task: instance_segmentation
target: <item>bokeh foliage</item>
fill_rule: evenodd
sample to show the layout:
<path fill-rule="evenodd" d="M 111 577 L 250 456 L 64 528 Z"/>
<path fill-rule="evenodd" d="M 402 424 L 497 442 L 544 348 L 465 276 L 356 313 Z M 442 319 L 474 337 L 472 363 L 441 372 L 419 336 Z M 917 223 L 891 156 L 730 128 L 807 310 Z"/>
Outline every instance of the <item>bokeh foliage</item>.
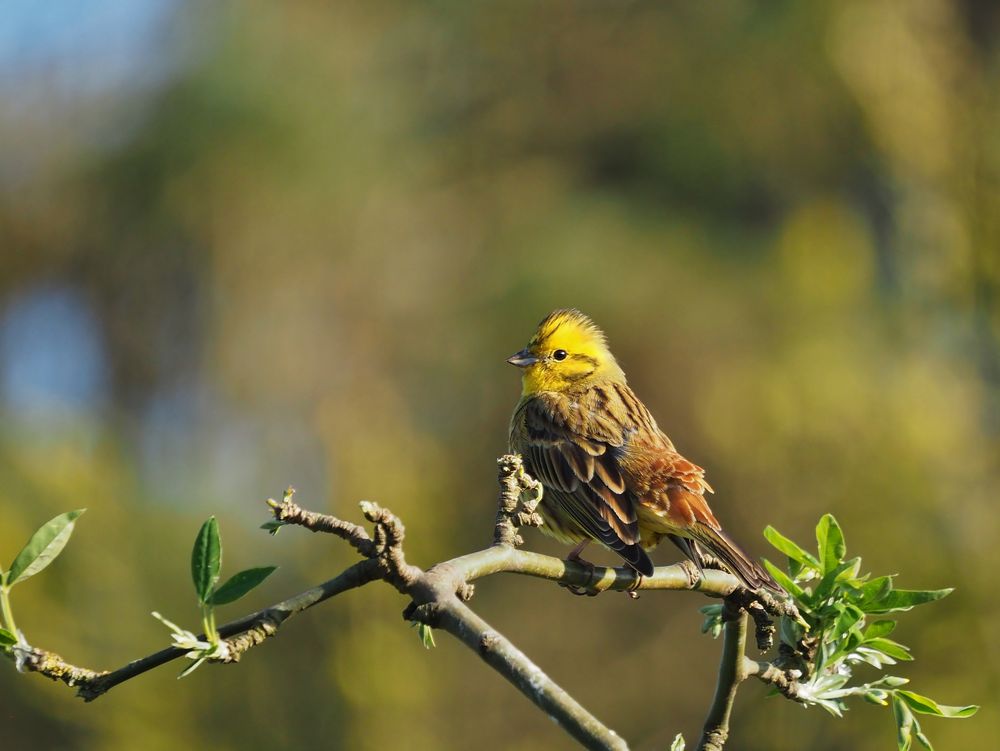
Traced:
<path fill-rule="evenodd" d="M 1000 58 L 995 5 L 974 0 L 834 1 L 811 3 L 301 3 L 179 4 L 163 23 L 163 42 L 135 67 L 170 61 L 142 85 L 118 92 L 86 87 L 86 60 L 69 76 L 5 73 L 0 125 L 0 285 L 3 347 L 0 440 L 0 551 L 15 551 L 41 522 L 68 508 L 89 507 L 60 563 L 18 595 L 18 624 L 32 640 L 88 667 L 112 667 L 164 644 L 163 629 L 147 613 L 194 612 L 186 568 L 191 529 L 213 513 L 223 523 L 232 570 L 266 560 L 280 565 L 265 591 L 286 593 L 327 577 L 352 559 L 348 551 L 309 536 L 259 532 L 265 497 L 294 482 L 304 504 L 356 519 L 359 498 L 385 503 L 407 522 L 409 557 L 423 566 L 486 543 L 493 523 L 494 457 L 503 452 L 518 377 L 503 361 L 552 307 L 578 305 L 604 326 L 632 382 L 684 453 L 708 468 L 717 513 L 746 547 L 763 554 L 765 524 L 806 540 L 817 517 L 833 511 L 872 570 L 898 571 L 912 588 L 959 587 L 926 618 L 916 612 L 894 634 L 918 655 L 908 678 L 942 702 L 984 704 L 976 718 L 932 728 L 938 748 L 972 748 L 1000 734 L 1000 674 L 993 572 L 1000 563 L 1000 301 Z M 449 639 L 427 652 L 400 619 L 397 595 L 378 587 L 346 595 L 289 625 L 279 638 L 232 668 L 204 668 L 178 685 L 171 669 L 142 678 L 85 707 L 60 687 L 0 669 L 5 738 L 15 747 L 82 749 L 336 747 L 408 747 L 550 749 L 566 743 L 554 726 Z M 698 635 L 700 601 L 682 595 L 572 598 L 537 581 L 493 580 L 478 588 L 477 607 L 585 704 L 641 748 L 664 748 L 679 730 L 695 738 L 713 687 L 717 645 Z M 840 721 L 771 698 L 748 684 L 738 700 L 733 730 L 741 749 L 885 749 L 885 710 L 862 706 Z M 11 374 L 52 338 L 19 326 L 18 310 L 57 296 L 92 337 L 98 368 L 87 400 L 14 389 Z"/>

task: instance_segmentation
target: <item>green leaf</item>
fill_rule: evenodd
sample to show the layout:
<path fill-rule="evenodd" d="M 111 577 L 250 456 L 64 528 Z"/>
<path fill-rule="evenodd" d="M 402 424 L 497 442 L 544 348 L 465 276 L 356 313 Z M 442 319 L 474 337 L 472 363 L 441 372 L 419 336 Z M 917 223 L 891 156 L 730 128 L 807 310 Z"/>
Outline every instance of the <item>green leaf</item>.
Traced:
<path fill-rule="evenodd" d="M 272 520 L 262 524 L 260 528 L 269 532 L 272 536 L 276 535 L 281 527 L 286 526 L 286 522 L 277 520 Z"/>
<path fill-rule="evenodd" d="M 875 705 L 887 706 L 887 700 L 888 694 L 886 691 L 877 689 L 870 689 L 863 694 L 864 700 Z"/>
<path fill-rule="evenodd" d="M 893 715 L 897 725 L 897 744 L 899 751 L 909 751 L 912 744 L 912 730 L 914 719 L 912 713 L 907 705 L 894 693 L 892 699 L 892 707 Z"/>
<path fill-rule="evenodd" d="M 919 725 L 916 725 L 914 734 L 918 741 L 929 751 L 933 751 L 933 747 L 928 737 L 920 730 Z"/>
<path fill-rule="evenodd" d="M 957 706 L 943 705 L 929 698 L 907 690 L 900 689 L 895 692 L 914 712 L 949 718 L 965 718 L 974 715 L 979 709 L 978 705 Z"/>
<path fill-rule="evenodd" d="M 843 587 L 838 585 L 847 572 L 851 571 L 855 566 L 854 560 L 850 561 L 842 562 L 827 570 L 820 582 L 816 587 L 813 598 L 818 603 L 820 603 L 832 594 L 835 589 L 843 589 Z"/>
<path fill-rule="evenodd" d="M 794 542 L 780 533 L 772 526 L 768 525 L 763 532 L 764 536 L 770 544 L 781 552 L 787 555 L 791 559 L 802 565 L 818 571 L 822 568 L 818 560 L 799 546 Z"/>
<path fill-rule="evenodd" d="M 418 634 L 423 645 L 426 649 L 430 649 L 436 646 L 435 640 L 433 634 L 433 628 L 424 623 L 418 623 L 417 626 L 418 630 Z"/>
<path fill-rule="evenodd" d="M 846 654 L 855 650 L 863 643 L 864 639 L 860 629 L 856 624 L 849 629 L 847 637 L 841 650 L 841 654 Z"/>
<path fill-rule="evenodd" d="M 681 733 L 678 733 L 673 740 L 670 747 L 669 751 L 685 751 L 685 742 L 683 737 Z"/>
<path fill-rule="evenodd" d="M 8 587 L 25 580 L 47 567 L 61 552 L 69 540 L 75 525 L 75 520 L 87 509 L 78 509 L 55 517 L 39 528 L 13 561 L 7 573 L 6 581 Z"/>
<path fill-rule="evenodd" d="M 841 528 L 832 514 L 824 514 L 816 528 L 816 537 L 818 545 L 819 559 L 822 563 L 822 570 L 827 573 L 837 567 L 842 560 L 846 552 L 846 546 Z"/>
<path fill-rule="evenodd" d="M 793 579 L 797 578 L 803 569 L 803 565 L 799 562 L 791 557 L 785 556 L 787 563 L 787 569 L 789 574 Z"/>
<path fill-rule="evenodd" d="M 862 606 L 865 611 L 871 613 L 885 613 L 897 611 L 906 611 L 917 605 L 935 601 L 944 598 L 952 592 L 954 588 L 947 588 L 936 590 L 907 590 L 893 589 L 889 591 L 882 597 L 870 603 L 867 607 Z"/>
<path fill-rule="evenodd" d="M 0 647 L 5 647 L 17 644 L 18 640 L 14 634 L 4 628 L 0 628 Z"/>
<path fill-rule="evenodd" d="M 853 596 L 858 605 L 866 612 L 876 612 L 871 609 L 878 607 L 881 602 L 893 589 L 893 585 L 892 576 L 879 576 L 861 585 Z"/>
<path fill-rule="evenodd" d="M 893 688 L 897 688 L 910 682 L 909 679 L 896 676 L 887 675 L 877 681 L 872 685 L 883 686 L 887 686 Z"/>
<path fill-rule="evenodd" d="M 272 573 L 276 570 L 277 566 L 267 566 L 244 570 L 234 575 L 211 594 L 208 600 L 208 604 L 215 605 L 221 605 L 230 603 L 242 597 L 260 584 Z"/>
<path fill-rule="evenodd" d="M 895 659 L 903 661 L 912 661 L 913 657 L 905 646 L 886 638 L 877 637 L 872 639 L 865 639 L 865 646 L 875 649 Z"/>
<path fill-rule="evenodd" d="M 713 604 L 714 605 L 702 606 L 699 611 L 706 617 L 701 627 L 701 633 L 710 633 L 713 639 L 718 637 L 721 632 L 722 626 L 722 619 L 723 605 Z"/>
<path fill-rule="evenodd" d="M 864 630 L 864 639 L 870 639 L 888 636 L 896 628 L 896 621 L 890 620 L 877 620 L 872 623 Z"/>
<path fill-rule="evenodd" d="M 779 633 L 782 643 L 794 647 L 803 636 L 803 627 L 788 617 L 782 617 L 779 622 Z"/>
<path fill-rule="evenodd" d="M 855 586 L 859 583 L 856 580 L 860 569 L 861 561 L 861 557 L 856 557 L 845 562 L 839 569 L 841 569 L 835 578 L 836 583 L 847 582 Z"/>
<path fill-rule="evenodd" d="M 807 596 L 806 592 L 797 584 L 786 573 L 766 559 L 763 559 L 764 566 L 771 574 L 779 585 L 797 600 L 805 599 Z"/>
<path fill-rule="evenodd" d="M 838 636 L 847 636 L 848 638 L 843 649 L 851 650 L 863 641 L 863 637 L 860 631 L 859 625 L 865 617 L 863 612 L 855 606 L 851 605 L 846 605 L 838 616 L 834 624 L 834 634 Z"/>
<path fill-rule="evenodd" d="M 202 526 L 196 538 L 191 557 L 191 572 L 197 596 L 202 603 L 208 603 L 213 589 L 220 575 L 222 550 L 218 524 L 213 515 Z"/>
<path fill-rule="evenodd" d="M 858 607 L 850 604 L 844 604 L 842 610 L 838 616 L 835 625 L 836 629 L 838 633 L 843 633 L 849 630 L 866 616 Z"/>
<path fill-rule="evenodd" d="M 183 678 L 195 671 L 199 667 L 208 659 L 204 657 L 200 657 L 187 667 L 177 676 L 178 680 Z"/>

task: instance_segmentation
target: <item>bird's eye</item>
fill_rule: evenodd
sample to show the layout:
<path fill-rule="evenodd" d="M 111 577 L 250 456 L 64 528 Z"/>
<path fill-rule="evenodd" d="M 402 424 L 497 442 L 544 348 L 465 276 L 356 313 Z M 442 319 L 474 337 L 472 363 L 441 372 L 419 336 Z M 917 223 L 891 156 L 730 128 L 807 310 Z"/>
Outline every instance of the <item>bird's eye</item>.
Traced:
<path fill-rule="evenodd" d="M 558 361 L 562 361 L 566 359 L 568 355 L 567 351 L 562 349 L 558 349 L 553 352 L 553 359 Z"/>

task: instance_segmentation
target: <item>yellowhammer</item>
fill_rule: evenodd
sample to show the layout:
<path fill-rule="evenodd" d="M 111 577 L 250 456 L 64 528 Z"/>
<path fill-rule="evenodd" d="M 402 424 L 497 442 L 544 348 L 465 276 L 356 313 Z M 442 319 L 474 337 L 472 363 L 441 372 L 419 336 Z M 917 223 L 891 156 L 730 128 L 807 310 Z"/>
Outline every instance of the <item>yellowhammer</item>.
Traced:
<path fill-rule="evenodd" d="M 604 333 L 585 315 L 574 309 L 555 310 L 540 323 L 528 346 L 507 360 L 523 370 L 523 393 L 511 419 L 510 449 L 522 455 L 527 471 L 545 486 L 540 510 L 545 521 L 542 531 L 566 543 L 580 543 L 569 556 L 574 559 L 591 538 L 619 554 L 638 574 L 653 575 L 653 565 L 647 554 L 666 535 L 700 568 L 703 564 L 702 547 L 753 590 L 762 585 L 778 590 L 773 578 L 728 537 L 707 504 L 703 491 L 713 491 L 704 478 L 704 470 L 680 455 L 627 383 L 625 375 L 610 351 Z"/>

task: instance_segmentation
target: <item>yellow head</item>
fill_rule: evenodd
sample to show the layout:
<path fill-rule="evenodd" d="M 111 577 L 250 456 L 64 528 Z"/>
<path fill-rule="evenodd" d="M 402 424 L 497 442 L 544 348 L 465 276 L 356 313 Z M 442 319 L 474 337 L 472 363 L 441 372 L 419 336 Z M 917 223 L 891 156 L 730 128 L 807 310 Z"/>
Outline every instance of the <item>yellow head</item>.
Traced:
<path fill-rule="evenodd" d="M 605 335 L 587 316 L 575 309 L 560 309 L 551 313 L 541 322 L 526 348 L 509 358 L 508 362 L 523 369 L 523 395 L 529 395 L 544 391 L 564 391 L 584 387 L 595 381 L 625 381 L 625 376 L 609 349 Z"/>

